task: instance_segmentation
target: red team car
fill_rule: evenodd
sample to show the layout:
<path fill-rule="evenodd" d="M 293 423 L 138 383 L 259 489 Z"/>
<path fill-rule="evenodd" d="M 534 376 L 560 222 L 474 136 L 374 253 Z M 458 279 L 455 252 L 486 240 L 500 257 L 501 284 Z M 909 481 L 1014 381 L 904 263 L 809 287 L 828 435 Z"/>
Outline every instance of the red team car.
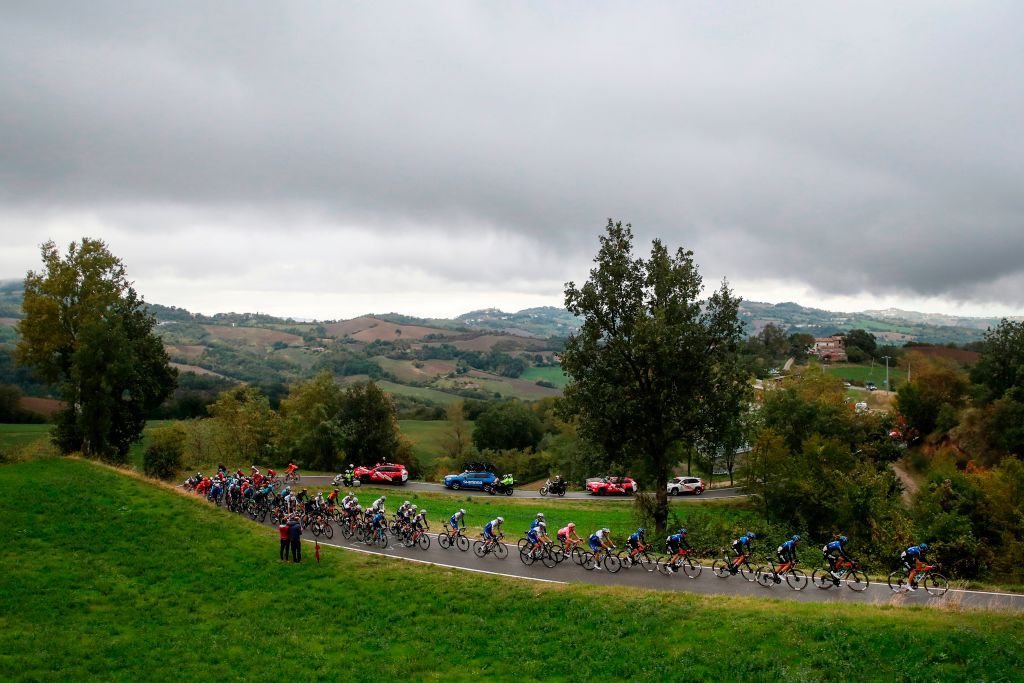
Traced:
<path fill-rule="evenodd" d="M 586 488 L 591 495 L 631 495 L 637 491 L 638 487 L 635 481 L 629 477 L 604 477 L 596 479 L 590 480 L 586 483 Z"/>
<path fill-rule="evenodd" d="M 355 468 L 353 474 L 354 478 L 359 479 L 362 484 L 379 483 L 403 484 L 408 480 L 409 476 L 408 471 L 404 465 L 391 463 L 379 463 L 371 467 L 360 466 Z"/>

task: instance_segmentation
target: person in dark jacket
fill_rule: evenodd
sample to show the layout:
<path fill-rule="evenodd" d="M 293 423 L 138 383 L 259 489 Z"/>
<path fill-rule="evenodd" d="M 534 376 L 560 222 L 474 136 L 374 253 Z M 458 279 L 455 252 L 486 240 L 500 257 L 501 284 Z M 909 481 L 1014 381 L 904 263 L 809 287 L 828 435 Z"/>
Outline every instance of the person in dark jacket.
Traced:
<path fill-rule="evenodd" d="M 297 563 L 301 561 L 301 539 L 302 531 L 301 524 L 298 519 L 294 518 L 289 522 L 289 536 L 292 556 L 292 560 Z"/>

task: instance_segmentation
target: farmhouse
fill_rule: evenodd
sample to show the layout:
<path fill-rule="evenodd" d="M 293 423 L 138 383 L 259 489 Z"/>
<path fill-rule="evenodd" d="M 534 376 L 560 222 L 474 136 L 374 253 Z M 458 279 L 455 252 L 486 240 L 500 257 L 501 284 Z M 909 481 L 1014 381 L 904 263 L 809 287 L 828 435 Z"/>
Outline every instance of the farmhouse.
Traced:
<path fill-rule="evenodd" d="M 847 358 L 843 339 L 840 335 L 822 338 L 816 338 L 813 346 L 809 351 L 824 361 L 846 362 Z"/>

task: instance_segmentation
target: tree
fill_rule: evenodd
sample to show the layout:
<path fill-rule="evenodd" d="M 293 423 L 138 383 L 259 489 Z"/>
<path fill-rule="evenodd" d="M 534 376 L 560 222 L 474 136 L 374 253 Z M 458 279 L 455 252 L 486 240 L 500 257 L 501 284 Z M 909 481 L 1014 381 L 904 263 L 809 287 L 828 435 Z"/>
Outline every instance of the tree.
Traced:
<path fill-rule="evenodd" d="M 341 470 L 340 458 L 348 435 L 344 418 L 345 391 L 335 382 L 330 372 L 321 372 L 315 378 L 292 387 L 287 398 L 283 399 L 280 406 L 281 424 L 279 443 L 290 458 L 305 468 L 330 471 Z"/>
<path fill-rule="evenodd" d="M 83 237 L 82 243 L 72 243 L 63 257 L 52 240 L 41 247 L 44 270 L 26 274 L 23 308 L 26 318 L 19 323 L 20 338 L 16 350 L 16 362 L 32 367 L 47 383 L 58 384 L 66 407 L 57 414 L 53 439 L 63 452 L 81 451 L 85 456 L 98 456 L 114 462 L 126 462 L 129 446 L 140 439 L 147 414 L 159 406 L 174 389 L 177 374 L 154 331 L 155 320 L 126 278 L 124 266 L 101 241 Z"/>
<path fill-rule="evenodd" d="M 442 449 L 444 456 L 458 463 L 469 452 L 471 445 L 471 440 L 465 418 L 463 401 L 455 401 L 446 408 L 446 417 L 450 426 L 442 437 Z"/>
<path fill-rule="evenodd" d="M 543 428 L 539 417 L 528 407 L 517 401 L 509 401 L 494 404 L 478 417 L 475 423 L 472 439 L 475 446 L 480 450 L 507 450 L 536 449 L 543 434 Z"/>
<path fill-rule="evenodd" d="M 149 444 L 144 452 L 143 468 L 146 475 L 166 480 L 172 479 L 182 467 L 182 459 L 186 438 L 186 432 L 179 422 L 169 426 L 153 430 Z"/>
<path fill-rule="evenodd" d="M 411 449 L 405 447 L 400 437 L 396 408 L 390 395 L 381 390 L 374 381 L 354 385 L 346 390 L 342 415 L 346 431 L 345 452 L 353 463 L 370 464 L 394 459 L 400 454 L 407 461 L 411 456 Z"/>
<path fill-rule="evenodd" d="M 873 356 L 877 348 L 876 336 L 862 329 L 855 329 L 848 332 L 844 336 L 844 342 L 848 355 L 851 347 L 857 348 L 864 352 L 865 359 Z"/>
<path fill-rule="evenodd" d="M 242 459 L 253 464 L 269 462 L 272 444 L 276 439 L 279 423 L 277 413 L 270 408 L 269 399 L 256 388 L 251 386 L 246 386 L 222 393 L 218 400 L 208 408 L 211 415 L 222 429 L 220 433 L 224 435 L 226 441 L 221 446 L 221 458 L 226 459 Z"/>
<path fill-rule="evenodd" d="M 912 380 L 899 388 L 897 396 L 897 407 L 909 426 L 926 436 L 936 429 L 940 413 L 945 405 L 954 411 L 961 407 L 966 397 L 969 386 L 968 378 L 965 372 L 952 361 L 939 358 L 929 358 L 921 354 L 912 354 L 910 358 L 914 371 Z"/>
<path fill-rule="evenodd" d="M 1015 322 L 1004 319 L 994 330 L 990 329 L 985 334 L 983 350 L 980 357 L 971 372 L 971 377 L 974 382 L 986 387 L 989 401 L 999 399 L 1010 389 L 1016 387 L 1024 387 L 1024 322 Z"/>
<path fill-rule="evenodd" d="M 653 480 L 657 498 L 653 516 L 660 531 L 668 519 L 667 480 L 682 451 L 696 442 L 714 448 L 721 421 L 730 416 L 712 415 L 720 391 L 742 391 L 743 377 L 736 356 L 743 327 L 738 318 L 739 301 L 725 283 L 706 300 L 699 300 L 704 286 L 691 252 L 679 248 L 673 256 L 660 240 L 653 241 L 649 259 L 633 258 L 631 226 L 609 221 L 588 280 L 581 288 L 568 282 L 565 292 L 566 309 L 583 320 L 579 331 L 567 339 L 561 365 L 570 379 L 562 409 L 563 417 L 578 416 L 581 435 L 602 447 L 608 464 L 632 464 Z"/>

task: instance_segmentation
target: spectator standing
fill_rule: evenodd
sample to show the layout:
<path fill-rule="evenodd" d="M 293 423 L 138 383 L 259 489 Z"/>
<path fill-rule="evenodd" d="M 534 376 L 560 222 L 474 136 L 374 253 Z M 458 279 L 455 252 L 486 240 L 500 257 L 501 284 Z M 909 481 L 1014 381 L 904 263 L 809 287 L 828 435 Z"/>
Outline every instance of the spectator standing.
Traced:
<path fill-rule="evenodd" d="M 280 560 L 283 562 L 287 561 L 289 557 L 290 535 L 289 526 L 286 520 L 282 520 L 278 527 L 280 540 Z"/>
<path fill-rule="evenodd" d="M 301 524 L 298 519 L 293 517 L 289 524 L 289 536 L 292 556 L 292 560 L 297 563 L 301 562 L 301 539 L 302 531 Z"/>

